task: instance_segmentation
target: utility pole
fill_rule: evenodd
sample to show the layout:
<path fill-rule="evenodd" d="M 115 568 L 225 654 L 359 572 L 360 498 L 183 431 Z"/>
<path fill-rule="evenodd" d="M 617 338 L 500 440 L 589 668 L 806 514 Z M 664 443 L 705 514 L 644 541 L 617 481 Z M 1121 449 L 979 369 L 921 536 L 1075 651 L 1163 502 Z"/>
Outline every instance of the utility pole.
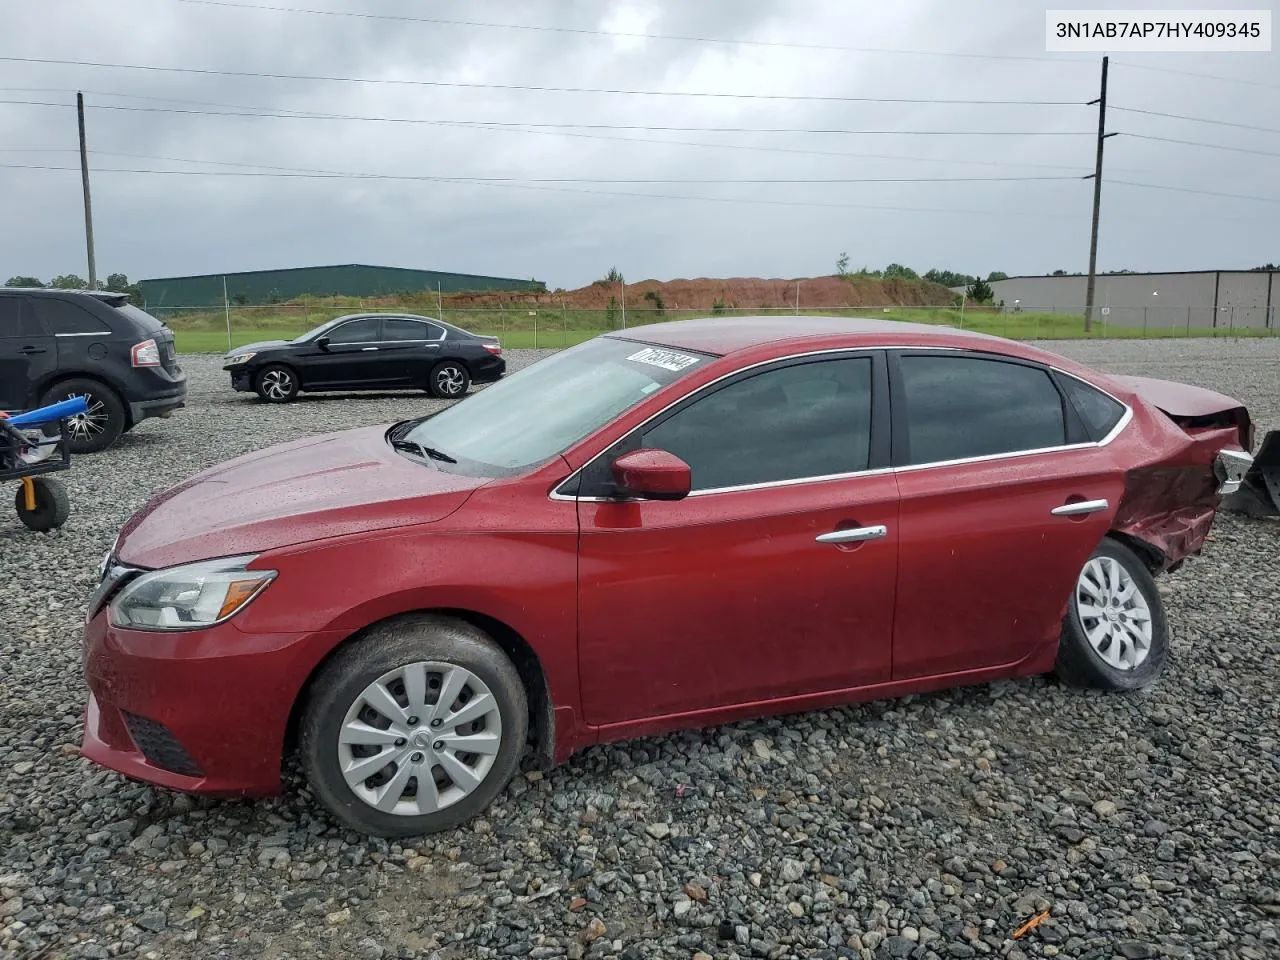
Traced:
<path fill-rule="evenodd" d="M 85 127 L 84 101 L 82 92 L 77 92 L 77 103 L 79 142 L 84 206 L 88 267 L 88 289 L 97 290 L 97 281 L 90 190 Z"/>
<path fill-rule="evenodd" d="M 1098 126 L 1095 171 L 1093 175 L 1094 185 L 1091 236 L 1087 285 L 1084 328 L 1086 333 L 1091 331 L 1096 281 L 1096 265 L 1100 210 L 1100 199 L 1102 182 L 1104 142 L 1107 137 L 1113 135 L 1105 133 L 1105 116 L 1107 92 L 1107 81 L 1109 57 L 1105 56 L 1102 59 L 1100 94 L 1098 99 L 1089 103 L 1098 105 Z"/>
<path fill-rule="evenodd" d="M 621 325 L 624 330 L 626 326 L 625 287 L 625 277 L 620 277 L 621 309 Z"/>

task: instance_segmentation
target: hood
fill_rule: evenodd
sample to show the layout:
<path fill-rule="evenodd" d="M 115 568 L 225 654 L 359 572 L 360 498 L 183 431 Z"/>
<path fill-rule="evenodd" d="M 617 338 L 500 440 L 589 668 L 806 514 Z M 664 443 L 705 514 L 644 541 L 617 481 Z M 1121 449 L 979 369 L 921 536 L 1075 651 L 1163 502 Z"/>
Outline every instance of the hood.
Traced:
<path fill-rule="evenodd" d="M 127 564 L 151 568 L 270 549 L 335 536 L 436 521 L 453 513 L 486 479 L 446 473 L 396 452 L 385 442 L 386 425 L 306 438 L 254 452 L 209 469 L 157 496 L 127 522 L 118 538 L 118 559 Z"/>
<path fill-rule="evenodd" d="M 228 351 L 224 356 L 224 359 L 242 355 L 249 352 L 255 352 L 270 348 L 289 345 L 291 341 L 279 340 L 272 340 L 253 343 L 240 346 Z"/>

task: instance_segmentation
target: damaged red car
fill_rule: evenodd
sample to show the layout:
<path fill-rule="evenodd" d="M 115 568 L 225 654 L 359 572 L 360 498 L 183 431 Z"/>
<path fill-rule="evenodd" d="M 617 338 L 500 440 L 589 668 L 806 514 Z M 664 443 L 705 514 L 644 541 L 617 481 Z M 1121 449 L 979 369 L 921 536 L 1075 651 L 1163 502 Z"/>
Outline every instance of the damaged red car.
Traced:
<path fill-rule="evenodd" d="M 788 317 L 711 319 L 650 325 L 606 335 L 557 353 L 432 416 L 299 440 L 223 463 L 162 494 L 129 520 L 106 559 L 86 623 L 84 756 L 127 775 L 177 790 L 241 796 L 279 792 L 283 760 L 294 754 L 317 797 L 340 822 L 375 835 L 417 835 L 455 826 L 485 809 L 529 752 L 552 764 L 593 743 L 1053 671 L 1068 683 L 1128 691 L 1153 682 L 1164 665 L 1170 636 L 1154 578 L 1201 550 L 1223 495 L 1237 489 L 1251 463 L 1253 425 L 1240 402 L 1191 385 L 1105 375 L 1029 345 L 947 328 L 872 320 Z"/>

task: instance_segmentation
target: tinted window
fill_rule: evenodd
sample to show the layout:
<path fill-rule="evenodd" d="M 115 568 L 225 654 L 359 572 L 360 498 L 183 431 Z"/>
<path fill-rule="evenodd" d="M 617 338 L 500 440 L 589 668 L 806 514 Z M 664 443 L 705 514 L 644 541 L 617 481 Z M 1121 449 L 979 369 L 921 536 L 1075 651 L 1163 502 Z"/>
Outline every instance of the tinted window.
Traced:
<path fill-rule="evenodd" d="M 397 318 L 385 318 L 383 322 L 383 332 L 382 339 L 386 341 L 411 341 L 434 340 L 440 339 L 442 332 L 441 328 L 420 321 Z"/>
<path fill-rule="evenodd" d="M 31 302 L 37 317 L 46 331 L 51 334 L 69 334 L 110 333 L 109 328 L 99 319 L 75 303 L 63 300 L 40 297 L 32 297 Z"/>
<path fill-rule="evenodd" d="M 910 464 L 920 464 L 1064 445 L 1066 433 L 1061 397 L 1047 372 L 1037 368 L 997 361 L 955 356 L 905 356 L 900 359 Z"/>
<path fill-rule="evenodd" d="M 643 435 L 643 447 L 666 449 L 690 464 L 694 491 L 840 474 L 867 469 L 870 451 L 872 360 L 861 357 L 798 364 L 764 372 L 728 385 L 687 406 Z"/>
<path fill-rule="evenodd" d="M 342 324 L 327 333 L 332 344 L 377 342 L 379 338 L 378 327 L 381 319 L 375 317 L 359 319 Z"/>
<path fill-rule="evenodd" d="M 1124 412 L 1123 405 L 1095 388 L 1073 377 L 1060 375 L 1060 381 L 1067 396 L 1094 439 L 1102 439 L 1119 421 Z"/>
<path fill-rule="evenodd" d="M 0 338 L 39 337 L 45 334 L 31 321 L 23 310 L 23 298 L 12 296 L 0 296 Z"/>

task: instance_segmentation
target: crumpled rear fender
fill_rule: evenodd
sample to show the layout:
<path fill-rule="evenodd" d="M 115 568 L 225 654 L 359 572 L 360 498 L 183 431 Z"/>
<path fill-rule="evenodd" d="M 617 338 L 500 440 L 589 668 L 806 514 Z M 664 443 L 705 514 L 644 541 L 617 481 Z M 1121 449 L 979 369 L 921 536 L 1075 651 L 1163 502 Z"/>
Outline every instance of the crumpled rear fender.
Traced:
<path fill-rule="evenodd" d="M 1218 452 L 1225 448 L 1239 448 L 1240 432 L 1237 425 L 1196 430 L 1193 434 L 1183 433 L 1176 450 L 1150 460 L 1126 472 L 1124 488 L 1113 523 L 1113 530 L 1143 544 L 1157 571 L 1173 570 L 1188 557 L 1200 553 L 1222 499 L 1218 492 L 1219 484 L 1213 465 Z"/>

